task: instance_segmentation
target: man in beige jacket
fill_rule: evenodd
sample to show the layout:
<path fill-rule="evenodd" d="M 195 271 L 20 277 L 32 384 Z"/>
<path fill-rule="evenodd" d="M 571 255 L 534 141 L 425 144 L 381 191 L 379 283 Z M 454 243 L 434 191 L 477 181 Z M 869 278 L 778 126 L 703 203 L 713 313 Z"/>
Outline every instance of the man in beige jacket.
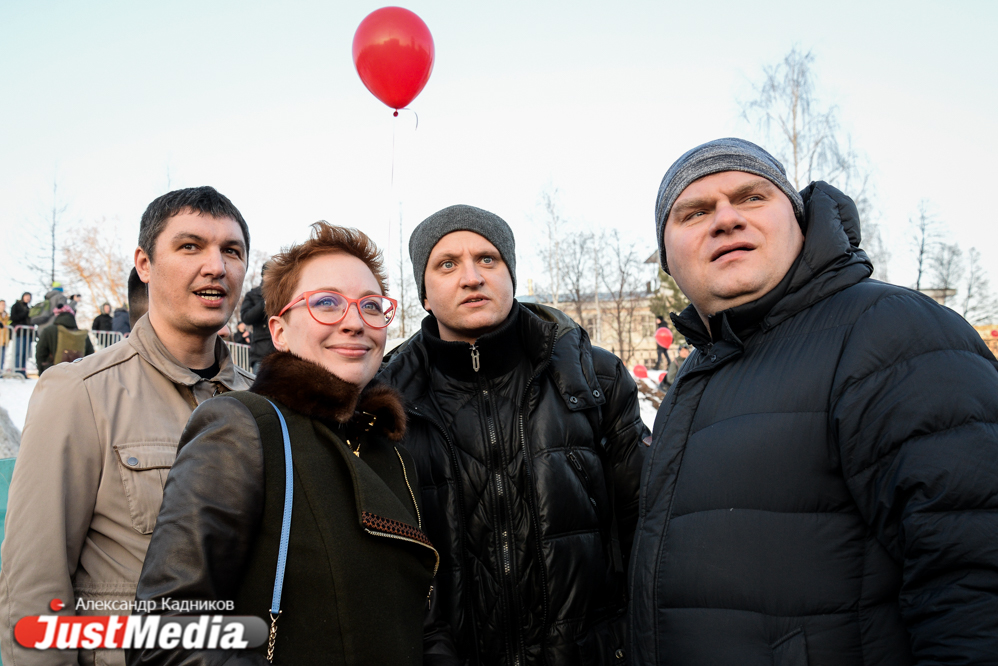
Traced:
<path fill-rule="evenodd" d="M 125 664 L 123 650 L 71 651 L 26 649 L 14 642 L 14 626 L 21 617 L 51 613 L 50 604 L 56 598 L 64 604 L 62 615 L 127 615 L 162 499 L 163 489 L 182 432 L 195 406 L 215 394 L 249 388 L 252 376 L 236 367 L 216 334 L 236 308 L 245 272 L 249 238 L 245 221 L 229 200 L 211 187 L 173 191 L 152 202 L 142 217 L 134 265 L 148 287 L 149 309 L 128 338 L 92 356 L 53 367 L 38 382 L 30 401 L 9 498 L 0 575 L 0 655 L 5 666 L 48 664 Z"/>

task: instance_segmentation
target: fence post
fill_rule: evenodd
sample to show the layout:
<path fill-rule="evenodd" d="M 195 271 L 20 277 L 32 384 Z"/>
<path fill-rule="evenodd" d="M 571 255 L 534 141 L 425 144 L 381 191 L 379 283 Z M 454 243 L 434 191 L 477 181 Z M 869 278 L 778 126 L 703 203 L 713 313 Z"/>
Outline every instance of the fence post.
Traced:
<path fill-rule="evenodd" d="M 232 358 L 234 364 L 248 372 L 253 372 L 249 362 L 249 345 L 226 341 L 225 343 Z"/>

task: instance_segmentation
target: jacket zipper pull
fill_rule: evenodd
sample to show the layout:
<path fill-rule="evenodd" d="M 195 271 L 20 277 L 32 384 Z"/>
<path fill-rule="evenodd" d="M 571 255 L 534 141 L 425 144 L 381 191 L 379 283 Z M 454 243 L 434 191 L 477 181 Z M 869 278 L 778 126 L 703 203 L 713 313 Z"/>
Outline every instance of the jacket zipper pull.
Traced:
<path fill-rule="evenodd" d="M 580 462 L 573 452 L 569 450 L 568 457 L 572 464 L 577 469 L 580 476 L 580 480 L 583 480 L 584 489 L 586 490 L 587 496 L 594 509 L 598 509 L 597 503 L 591 494 L 589 487 L 588 476 L 585 472 Z"/>
<path fill-rule="evenodd" d="M 473 369 L 476 373 L 479 372 L 480 366 L 480 354 L 478 349 L 475 344 L 472 344 L 470 348 L 471 353 L 471 357 Z"/>

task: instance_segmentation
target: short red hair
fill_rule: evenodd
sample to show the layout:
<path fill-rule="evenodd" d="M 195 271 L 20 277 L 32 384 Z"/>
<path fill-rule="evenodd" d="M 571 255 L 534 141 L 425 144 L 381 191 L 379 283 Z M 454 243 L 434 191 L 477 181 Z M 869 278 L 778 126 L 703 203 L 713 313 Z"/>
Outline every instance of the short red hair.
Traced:
<path fill-rule="evenodd" d="M 342 252 L 357 257 L 367 265 L 378 282 L 383 296 L 387 294 L 387 278 L 383 266 L 382 253 L 374 242 L 360 230 L 332 225 L 325 221 L 319 221 L 312 224 L 310 238 L 303 243 L 290 246 L 270 259 L 263 277 L 263 293 L 268 317 L 275 316 L 296 296 L 295 292 L 304 264 L 310 259 L 327 253 Z"/>

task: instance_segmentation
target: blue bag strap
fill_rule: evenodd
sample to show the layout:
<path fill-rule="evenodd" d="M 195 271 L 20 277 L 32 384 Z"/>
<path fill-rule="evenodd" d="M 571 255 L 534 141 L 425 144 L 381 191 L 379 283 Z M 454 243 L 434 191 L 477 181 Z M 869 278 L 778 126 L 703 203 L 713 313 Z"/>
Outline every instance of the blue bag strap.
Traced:
<path fill-rule="evenodd" d="M 273 403 L 267 400 L 276 411 L 282 430 L 285 458 L 286 483 L 284 508 L 279 552 L 271 607 L 270 611 L 273 616 L 279 615 L 284 576 L 285 572 L 291 522 L 293 494 L 293 475 L 292 456 L 289 435 L 285 419 L 279 409 Z"/>

